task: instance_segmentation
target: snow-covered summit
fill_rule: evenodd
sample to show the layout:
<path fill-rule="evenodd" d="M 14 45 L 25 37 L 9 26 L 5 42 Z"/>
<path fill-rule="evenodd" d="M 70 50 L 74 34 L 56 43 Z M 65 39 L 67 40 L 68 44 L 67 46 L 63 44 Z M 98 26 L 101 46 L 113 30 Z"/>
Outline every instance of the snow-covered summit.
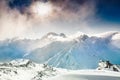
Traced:
<path fill-rule="evenodd" d="M 41 40 L 45 39 L 54 40 L 66 38 L 66 35 L 63 33 L 58 34 L 54 32 L 50 32 L 48 33 L 40 39 L 43 39 Z"/>
<path fill-rule="evenodd" d="M 43 39 L 48 38 L 49 39 L 53 39 L 51 38 L 55 39 L 59 38 L 62 37 L 60 38 L 73 39 L 79 38 L 82 37 L 80 38 L 85 37 L 90 37 L 88 38 L 93 37 L 104 38 L 108 38 L 109 39 L 113 37 L 118 34 L 120 34 L 120 32 L 114 31 L 110 31 L 108 32 L 97 34 L 92 35 L 86 34 L 82 32 L 78 32 L 74 34 L 70 35 L 67 35 L 67 36 L 63 33 L 58 34 L 54 32 L 50 32 L 46 34 L 46 35 L 41 38 Z"/>
<path fill-rule="evenodd" d="M 115 35 L 119 34 L 119 32 L 108 32 L 103 34 L 105 35 L 100 37 L 99 38 L 100 34 L 98 37 L 97 35 L 91 36 L 87 35 L 83 33 L 78 32 L 77 34 L 65 37 L 65 38 L 54 39 L 51 43 L 41 48 L 36 49 L 27 56 L 26 57 L 38 62 L 45 61 L 46 63 L 55 67 L 60 67 L 70 69 L 79 69 L 94 68 L 96 67 L 98 62 L 102 59 L 105 60 L 109 60 L 114 63 L 118 64 L 120 63 L 119 60 L 120 56 L 119 51 L 120 53 L 120 48 L 115 45 L 117 44 L 113 44 L 113 40 L 112 40 Z M 42 58 L 39 58 L 40 57 Z M 73 65 L 75 66 L 72 66 Z"/>
<path fill-rule="evenodd" d="M 110 37 L 117 35 L 115 34 L 120 34 L 120 32 L 116 31 L 111 31 L 107 32 L 94 35 L 96 36 L 104 38 L 112 38 Z"/>
<path fill-rule="evenodd" d="M 20 58 L 29 59 L 30 59 L 39 63 L 46 63 L 55 67 L 58 67 L 70 69 L 92 69 L 97 67 L 97 63 L 102 59 L 103 60 L 108 60 L 113 63 L 116 64 L 120 64 L 120 60 L 119 62 L 120 56 L 120 33 L 118 32 L 108 32 L 103 34 L 95 35 L 90 35 L 83 33 L 79 32 L 75 34 L 70 35 L 66 35 L 63 33 L 58 34 L 53 32 L 46 34 L 42 39 L 38 39 L 34 40 L 30 39 L 16 40 L 17 39 L 12 40 L 0 41 L 0 61 L 7 60 L 11 60 Z M 75 66 L 72 66 L 73 65 Z"/>

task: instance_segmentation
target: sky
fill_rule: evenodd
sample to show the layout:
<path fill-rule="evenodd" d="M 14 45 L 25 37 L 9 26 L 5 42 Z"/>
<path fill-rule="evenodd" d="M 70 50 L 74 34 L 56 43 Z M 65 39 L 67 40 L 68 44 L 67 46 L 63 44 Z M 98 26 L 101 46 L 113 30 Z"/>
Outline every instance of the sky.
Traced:
<path fill-rule="evenodd" d="M 39 38 L 46 34 L 46 33 L 53 32 L 59 33 L 72 34 L 78 32 L 78 31 L 89 34 L 93 34 L 110 31 L 120 31 L 120 0 L 0 0 L 0 40 L 5 39 L 17 37 L 20 38 Z"/>

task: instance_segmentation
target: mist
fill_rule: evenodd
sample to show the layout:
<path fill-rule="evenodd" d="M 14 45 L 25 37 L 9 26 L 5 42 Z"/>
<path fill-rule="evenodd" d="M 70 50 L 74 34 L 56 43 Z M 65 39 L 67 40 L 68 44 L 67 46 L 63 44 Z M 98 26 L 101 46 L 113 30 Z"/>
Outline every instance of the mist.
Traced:
<path fill-rule="evenodd" d="M 2 40 L 10 38 L 16 38 L 14 37 L 25 39 L 23 38 L 28 38 L 33 39 L 40 38 L 44 35 L 50 32 L 62 33 L 69 34 L 67 35 L 72 34 L 78 32 L 78 31 L 81 32 L 89 34 L 94 34 L 108 31 L 113 30 L 118 30 L 118 27 L 114 27 L 114 26 L 118 26 L 120 25 L 103 24 L 105 25 L 101 24 L 100 25 L 101 21 L 99 18 L 96 18 L 96 11 L 97 13 L 96 2 L 93 0 L 89 0 L 91 1 L 85 0 L 78 1 L 76 0 L 75 1 L 69 0 L 62 0 L 64 1 L 59 0 L 53 1 L 55 0 L 47 0 L 49 1 L 41 0 L 28 0 L 24 1 L 20 0 L 1 0 L 0 3 L 0 39 Z M 37 9 L 41 12 L 43 11 L 41 9 L 40 11 L 36 4 L 41 5 L 41 3 L 49 6 L 50 4 L 51 8 L 51 12 L 46 15 L 42 16 L 37 13 L 33 12 Z M 20 4 L 16 3 L 19 2 L 20 2 Z M 34 10 L 33 8 L 34 6 Z"/>

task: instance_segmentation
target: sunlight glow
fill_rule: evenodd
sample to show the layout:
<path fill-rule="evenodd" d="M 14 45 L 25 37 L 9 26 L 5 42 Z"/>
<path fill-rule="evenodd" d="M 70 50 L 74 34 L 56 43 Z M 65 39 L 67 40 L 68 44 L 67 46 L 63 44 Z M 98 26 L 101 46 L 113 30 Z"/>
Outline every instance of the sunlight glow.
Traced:
<path fill-rule="evenodd" d="M 50 14 L 52 10 L 51 5 L 46 3 L 36 3 L 33 8 L 34 13 L 38 14 L 40 16 L 46 16 L 50 15 Z"/>

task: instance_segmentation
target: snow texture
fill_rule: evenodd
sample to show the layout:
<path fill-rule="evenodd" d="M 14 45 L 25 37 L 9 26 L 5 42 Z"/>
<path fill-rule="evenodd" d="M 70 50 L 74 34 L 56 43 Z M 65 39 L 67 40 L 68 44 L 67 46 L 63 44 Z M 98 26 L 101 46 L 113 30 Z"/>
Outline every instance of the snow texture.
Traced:
<path fill-rule="evenodd" d="M 0 63 L 0 80 L 120 80 L 120 72 L 116 72 L 110 70 L 112 69 L 96 70 L 69 70 L 65 69 L 57 68 L 52 67 L 45 64 L 38 64 L 33 62 L 29 60 L 21 59 L 17 59 L 19 60 L 9 61 L 11 62 Z"/>
<path fill-rule="evenodd" d="M 0 41 L 0 61 L 7 61 L 21 58 L 25 59 L 29 59 L 36 62 L 40 63 L 44 63 L 50 65 L 54 67 L 70 69 L 95 69 L 97 66 L 97 62 L 98 64 L 99 60 L 108 60 L 114 64 L 120 64 L 120 42 L 120 33 L 118 32 L 109 32 L 96 35 L 89 35 L 79 32 L 75 34 L 71 35 L 66 35 L 63 33 L 58 34 L 53 32 L 51 32 L 47 34 L 40 39 L 34 39 L 36 40 L 28 39 L 10 39 L 2 41 Z"/>

